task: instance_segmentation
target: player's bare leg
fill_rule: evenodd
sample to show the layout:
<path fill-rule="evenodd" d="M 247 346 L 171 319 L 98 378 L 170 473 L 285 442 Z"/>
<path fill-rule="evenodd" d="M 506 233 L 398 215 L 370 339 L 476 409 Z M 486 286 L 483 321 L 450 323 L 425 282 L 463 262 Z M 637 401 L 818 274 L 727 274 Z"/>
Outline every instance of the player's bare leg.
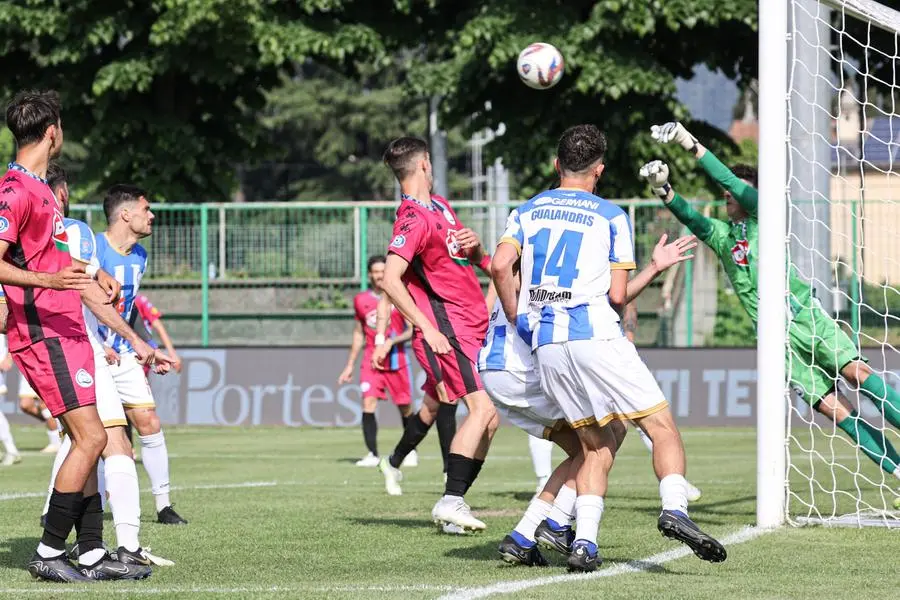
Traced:
<path fill-rule="evenodd" d="M 595 423 L 575 429 L 581 444 L 583 463 L 575 478 L 577 497 L 575 510 L 576 516 L 576 533 L 577 537 L 572 546 L 572 552 L 567 562 L 570 571 L 587 572 L 593 571 L 602 563 L 597 548 L 597 539 L 599 526 L 605 506 L 604 501 L 608 483 L 608 476 L 614 461 L 617 441 L 611 427 L 601 427 Z"/>
<path fill-rule="evenodd" d="M 0 442 L 3 446 L 4 451 L 4 455 L 0 466 L 9 466 L 21 462 L 21 457 L 13 439 L 9 424 L 5 415 L 0 411 Z"/>
<path fill-rule="evenodd" d="M 702 497 L 702 493 L 700 489 L 695 486 L 689 481 L 687 481 L 687 497 L 689 502 L 694 502 L 698 500 Z M 639 427 L 636 424 L 632 423 L 638 433 L 640 440 L 651 454 L 652 457 L 653 447 L 653 443 L 649 436 Z"/>
<path fill-rule="evenodd" d="M 82 581 L 87 578 L 69 564 L 65 556 L 65 543 L 77 520 L 81 518 L 85 510 L 84 490 L 95 469 L 96 464 L 106 444 L 107 436 L 94 405 L 72 409 L 61 418 L 72 441 L 72 448 L 60 466 L 53 492 L 50 497 L 49 508 L 44 526 L 44 532 L 36 553 L 28 565 L 28 570 L 36 577 L 52 577 L 58 581 Z"/>
<path fill-rule="evenodd" d="M 43 453 L 50 454 L 55 453 L 59 450 L 60 444 L 59 430 L 57 421 L 52 416 L 50 412 L 39 398 L 35 396 L 20 396 L 19 401 L 20 409 L 25 413 L 46 424 L 48 439 L 48 445 L 40 451 Z"/>
<path fill-rule="evenodd" d="M 142 449 L 142 462 L 151 481 L 151 487 L 154 498 L 158 522 L 165 524 L 187 524 L 185 520 L 173 510 L 169 492 L 170 488 L 168 452 L 158 415 L 153 407 L 126 408 L 127 418 L 138 432 Z"/>
<path fill-rule="evenodd" d="M 659 481 L 659 490 L 662 503 L 662 510 L 658 522 L 658 528 L 665 536 L 681 541 L 690 547 L 699 558 L 712 562 L 720 562 L 726 560 L 726 550 L 718 541 L 701 531 L 688 516 L 687 480 L 685 479 L 686 461 L 682 440 L 670 410 L 666 408 L 635 421 L 653 442 L 653 466 Z"/>
<path fill-rule="evenodd" d="M 529 566 L 543 566 L 548 564 L 538 549 L 538 543 L 549 548 L 568 554 L 574 535 L 567 519 L 574 513 L 575 495 L 574 476 L 582 461 L 581 447 L 577 435 L 572 429 L 566 427 L 562 430 L 550 432 L 550 441 L 563 448 L 568 457 L 553 470 L 545 485 L 531 501 L 522 518 L 510 534 L 505 537 L 498 549 L 504 562 Z M 556 501 L 567 483 L 571 484 L 571 505 L 566 508 L 568 512 L 565 530 L 557 531 L 550 529 L 548 522 L 549 515 L 556 508 Z M 540 534 L 547 539 L 541 541 Z M 574 471 L 572 465 L 577 465 Z"/>
<path fill-rule="evenodd" d="M 382 457 L 379 466 L 384 476 L 387 494 L 396 496 L 403 494 L 400 485 L 402 478 L 400 467 L 408 454 L 413 451 L 424 438 L 437 417 L 438 407 L 438 401 L 426 394 L 419 412 L 411 418 L 392 454 L 388 457 Z"/>
<path fill-rule="evenodd" d="M 367 455 L 355 463 L 357 467 L 376 467 L 379 463 L 379 456 L 377 446 L 377 434 L 378 428 L 375 413 L 376 412 L 378 399 L 372 396 L 363 397 L 362 406 L 363 410 L 362 417 L 362 427 L 364 442 L 368 451 Z"/>
<path fill-rule="evenodd" d="M 464 396 L 469 413 L 463 425 L 458 431 L 452 442 L 448 459 L 447 480 L 443 497 L 435 505 L 432 511 L 432 517 L 436 523 L 452 523 L 465 529 L 480 530 L 485 529 L 485 524 L 471 515 L 470 509 L 464 500 L 464 496 L 477 477 L 482 467 L 494 433 L 499 423 L 496 408 L 485 391 L 478 391 Z"/>

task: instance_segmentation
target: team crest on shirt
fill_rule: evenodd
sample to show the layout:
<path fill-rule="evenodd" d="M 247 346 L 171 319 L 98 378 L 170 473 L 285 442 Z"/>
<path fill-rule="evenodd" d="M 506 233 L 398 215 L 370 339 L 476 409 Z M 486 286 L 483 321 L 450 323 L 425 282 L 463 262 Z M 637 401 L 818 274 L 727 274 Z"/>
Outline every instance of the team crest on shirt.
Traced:
<path fill-rule="evenodd" d="M 373 310 L 366 314 L 366 324 L 369 328 L 374 329 L 376 328 L 377 318 L 377 310 Z"/>
<path fill-rule="evenodd" d="M 58 211 L 54 211 L 53 232 L 53 241 L 58 250 L 68 253 L 69 252 L 68 243 L 68 239 L 62 217 Z"/>
<path fill-rule="evenodd" d="M 453 229 L 447 230 L 446 239 L 446 243 L 449 254 L 453 261 L 462 266 L 468 266 L 469 262 L 457 239 L 457 230 Z"/>
<path fill-rule="evenodd" d="M 399 235 L 395 236 L 391 243 L 391 247 L 400 248 L 404 246 L 406 241 L 405 236 L 401 234 L 397 234 Z"/>
<path fill-rule="evenodd" d="M 0 217 L 0 234 L 5 233 L 9 228 L 9 220 L 5 217 Z"/>
<path fill-rule="evenodd" d="M 733 261 L 740 266 L 749 266 L 749 242 L 744 238 L 743 240 L 738 240 L 731 250 Z"/>

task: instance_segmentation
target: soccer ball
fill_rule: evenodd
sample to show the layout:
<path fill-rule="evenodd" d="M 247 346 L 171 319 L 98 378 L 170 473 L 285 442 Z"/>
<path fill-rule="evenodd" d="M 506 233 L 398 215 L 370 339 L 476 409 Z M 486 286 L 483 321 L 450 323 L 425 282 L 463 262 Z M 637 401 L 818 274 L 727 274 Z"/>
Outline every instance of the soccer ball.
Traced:
<path fill-rule="evenodd" d="M 531 44 L 519 54 L 517 64 L 517 71 L 520 78 L 526 85 L 534 89 L 548 89 L 556 85 L 562 78 L 564 71 L 564 60 L 558 49 L 550 44 L 537 42 Z"/>

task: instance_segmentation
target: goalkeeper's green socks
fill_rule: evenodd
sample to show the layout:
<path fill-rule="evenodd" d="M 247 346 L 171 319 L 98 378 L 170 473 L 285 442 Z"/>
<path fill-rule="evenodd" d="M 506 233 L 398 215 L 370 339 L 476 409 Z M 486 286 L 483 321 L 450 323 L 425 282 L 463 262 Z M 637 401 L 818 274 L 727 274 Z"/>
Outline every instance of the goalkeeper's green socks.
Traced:
<path fill-rule="evenodd" d="M 861 390 L 872 400 L 888 422 L 896 428 L 900 429 L 900 394 L 890 386 L 886 385 L 885 381 L 879 376 L 873 373 L 867 377 L 861 386 Z"/>
<path fill-rule="evenodd" d="M 890 442 L 885 439 L 884 432 L 873 427 L 859 417 L 858 413 L 854 410 L 851 415 L 836 425 L 841 429 L 852 439 L 856 442 L 860 449 L 886 472 L 893 475 L 900 464 L 900 456 Z"/>

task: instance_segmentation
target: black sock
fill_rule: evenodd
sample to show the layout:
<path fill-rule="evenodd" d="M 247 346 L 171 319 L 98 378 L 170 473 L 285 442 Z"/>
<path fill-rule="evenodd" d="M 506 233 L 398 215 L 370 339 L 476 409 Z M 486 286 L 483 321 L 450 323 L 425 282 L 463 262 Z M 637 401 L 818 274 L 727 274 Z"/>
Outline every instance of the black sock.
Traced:
<path fill-rule="evenodd" d="M 466 491 L 467 493 L 480 473 L 485 461 L 476 459 L 473 458 L 470 466 L 470 470 L 467 481 Z"/>
<path fill-rule="evenodd" d="M 368 449 L 373 455 L 378 456 L 377 445 L 377 430 L 378 428 L 376 418 L 374 413 L 363 413 L 362 418 L 362 428 L 365 444 Z"/>
<path fill-rule="evenodd" d="M 395 468 L 399 468 L 403 461 L 410 452 L 415 449 L 418 445 L 426 436 L 430 427 L 423 422 L 417 412 L 416 414 L 410 417 L 408 425 L 405 429 L 400 441 L 398 443 L 389 459 L 389 463 Z"/>
<path fill-rule="evenodd" d="M 448 473 L 448 458 L 450 454 L 450 448 L 452 440 L 456 433 L 456 412 L 459 404 L 450 404 L 440 403 L 438 409 L 436 419 L 439 440 L 443 461 L 443 467 L 444 473 Z"/>
<path fill-rule="evenodd" d="M 412 416 L 401 415 L 401 417 L 402 427 L 404 431 L 408 427 L 411 417 Z"/>
<path fill-rule="evenodd" d="M 75 522 L 80 516 L 82 512 L 83 496 L 82 492 L 63 493 L 54 489 L 51 495 L 41 542 L 49 547 L 65 553 L 65 543 L 74 526 Z"/>
<path fill-rule="evenodd" d="M 103 547 L 102 535 L 103 531 L 103 516 L 101 494 L 97 493 L 91 496 L 84 497 L 82 503 L 82 514 L 75 522 L 75 527 L 77 534 L 76 540 L 78 544 L 79 555 L 84 554 L 92 550 Z"/>
<path fill-rule="evenodd" d="M 444 495 L 458 496 L 463 497 L 471 484 L 472 473 L 475 471 L 474 459 L 466 457 L 462 455 L 451 453 L 448 457 L 447 466 L 447 478 Z"/>

